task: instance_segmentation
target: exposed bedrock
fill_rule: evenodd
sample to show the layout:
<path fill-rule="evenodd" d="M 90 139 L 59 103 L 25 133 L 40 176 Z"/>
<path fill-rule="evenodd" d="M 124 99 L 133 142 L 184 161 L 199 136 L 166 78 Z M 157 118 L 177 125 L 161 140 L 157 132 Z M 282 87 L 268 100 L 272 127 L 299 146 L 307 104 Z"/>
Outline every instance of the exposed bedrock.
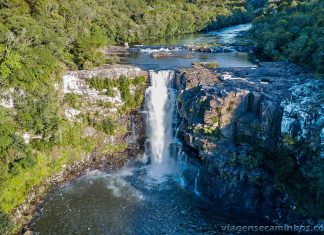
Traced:
<path fill-rule="evenodd" d="M 204 196 L 231 209 L 240 210 L 250 213 L 256 213 L 261 216 L 280 223 L 287 222 L 300 221 L 312 217 L 318 219 L 322 216 L 320 212 L 313 210 L 314 206 L 320 208 L 324 205 L 319 201 L 323 194 L 320 190 L 320 176 L 314 172 L 310 177 L 309 172 L 323 169 L 324 119 L 324 82 L 313 78 L 309 75 L 303 73 L 299 68 L 287 63 L 262 63 L 260 67 L 254 68 L 219 68 L 214 70 L 202 69 L 186 69 L 181 71 L 176 79 L 179 87 L 179 111 L 181 118 L 180 134 L 184 141 L 190 156 L 197 156 L 189 158 L 191 163 L 190 172 L 185 172 L 189 184 L 193 185 L 197 181 L 197 190 Z M 315 201 L 309 205 L 303 200 L 311 197 Z M 314 183 L 315 187 L 309 188 L 310 182 Z M 299 196 L 301 190 L 306 196 Z"/>
<path fill-rule="evenodd" d="M 90 87 L 88 83 L 90 79 L 97 78 L 104 81 L 111 80 L 118 80 L 120 76 L 124 76 L 133 81 L 136 77 L 143 76 L 147 82 L 148 72 L 136 67 L 128 65 L 107 65 L 91 70 L 70 71 L 63 76 L 63 83 L 60 89 L 64 95 L 71 94 L 76 96 L 79 104 L 77 109 L 73 108 L 68 105 L 64 105 L 64 116 L 70 121 L 76 121 L 80 123 L 82 115 L 97 120 L 103 119 L 108 117 L 113 121 L 117 129 L 113 134 L 108 135 L 104 138 L 103 145 L 108 146 L 118 146 L 123 145 L 127 146 L 128 151 L 132 156 L 141 153 L 144 148 L 144 144 L 146 136 L 144 116 L 139 112 L 140 108 L 136 109 L 131 112 L 120 114 L 120 108 L 122 108 L 125 103 L 121 96 L 121 91 L 116 87 L 112 87 L 113 92 L 107 96 L 107 89 L 99 90 Z M 84 135 L 98 138 L 98 130 L 90 125 L 84 131 Z M 129 89 L 132 95 L 136 96 L 136 93 L 144 93 L 145 88 L 137 91 L 135 86 L 131 85 Z"/>
<path fill-rule="evenodd" d="M 92 141 L 94 147 L 87 152 L 82 152 L 71 161 L 63 164 L 60 172 L 44 179 L 41 183 L 30 190 L 28 195 L 23 203 L 13 210 L 12 217 L 15 224 L 21 225 L 25 225 L 29 223 L 37 208 L 42 202 L 51 189 L 66 182 L 70 181 L 82 175 L 91 170 L 115 170 L 121 168 L 128 160 L 133 159 L 144 152 L 146 136 L 146 128 L 145 117 L 140 111 L 140 106 L 129 112 L 119 112 L 126 100 L 122 99 L 120 90 L 116 87 L 113 88 L 113 94 L 107 94 L 107 91 L 90 87 L 88 81 L 94 78 L 100 79 L 106 82 L 110 80 L 118 80 L 119 76 L 124 76 L 131 80 L 135 79 L 139 76 L 143 76 L 145 80 L 142 88 L 137 90 L 135 86 L 129 86 L 132 94 L 136 92 L 144 93 L 148 76 L 147 72 L 136 67 L 125 65 L 107 65 L 107 66 L 96 68 L 92 70 L 76 71 L 69 71 L 63 77 L 62 84 L 56 84 L 55 88 L 57 89 L 62 106 L 62 116 L 72 123 L 83 123 L 79 126 L 82 130 L 80 138 L 87 138 Z M 27 145 L 30 140 L 37 138 L 32 132 L 21 133 Z M 56 147 L 51 151 L 50 156 L 53 160 L 60 158 L 60 147 Z M 108 127 L 103 128 L 100 121 L 110 119 L 113 124 L 106 124 L 106 126 L 113 126 L 112 131 L 106 131 Z M 7 92 L 9 98 L 14 91 Z M 67 97 L 74 101 L 69 103 Z M 11 108 L 15 108 L 13 104 Z"/>

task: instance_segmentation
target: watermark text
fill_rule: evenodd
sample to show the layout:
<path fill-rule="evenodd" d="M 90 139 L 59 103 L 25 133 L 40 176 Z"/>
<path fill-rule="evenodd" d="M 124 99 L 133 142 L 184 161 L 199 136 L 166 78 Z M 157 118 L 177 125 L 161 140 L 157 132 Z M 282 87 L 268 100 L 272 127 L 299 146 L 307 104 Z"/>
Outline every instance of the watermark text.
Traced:
<path fill-rule="evenodd" d="M 221 226 L 223 231 L 230 232 L 243 232 L 241 233 L 250 232 L 324 232 L 324 225 L 309 226 L 307 225 L 256 225 L 258 226 L 254 225 L 253 226 L 249 225 L 242 225 L 236 226 L 238 225 L 233 225 L 227 224 L 229 225 L 225 225 Z"/>

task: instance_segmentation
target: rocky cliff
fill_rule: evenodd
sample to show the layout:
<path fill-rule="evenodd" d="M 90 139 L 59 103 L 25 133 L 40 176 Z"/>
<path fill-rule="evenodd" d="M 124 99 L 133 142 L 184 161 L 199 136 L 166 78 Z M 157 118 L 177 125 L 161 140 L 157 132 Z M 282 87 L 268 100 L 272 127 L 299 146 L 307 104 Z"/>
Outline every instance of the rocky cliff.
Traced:
<path fill-rule="evenodd" d="M 106 132 L 106 137 L 103 142 L 105 146 L 127 145 L 127 148 L 132 148 L 135 155 L 141 151 L 145 137 L 145 122 L 142 115 L 139 111 L 143 102 L 144 93 L 146 88 L 146 83 L 148 76 L 147 72 L 136 67 L 125 65 L 107 65 L 109 66 L 97 68 L 93 70 L 77 71 L 70 71 L 63 76 L 63 83 L 59 89 L 63 92 L 64 116 L 70 121 L 83 122 L 85 121 L 90 125 L 85 128 L 84 134 L 94 136 L 99 132 Z M 137 107 L 125 107 L 128 105 L 125 97 L 122 97 L 122 93 L 121 89 L 125 89 L 124 93 L 128 92 L 131 97 L 143 97 L 136 103 Z M 121 87 L 119 79 L 123 76 L 128 83 L 127 87 Z M 135 85 L 131 82 L 138 78 L 143 78 L 140 84 Z M 106 90 L 111 89 L 110 93 Z M 109 122 L 104 122 L 109 119 Z M 112 126 L 111 131 L 109 126 Z M 102 83 L 103 85 L 96 85 Z"/>
<path fill-rule="evenodd" d="M 221 68 L 210 70 L 203 68 L 197 68 L 182 70 L 178 76 L 177 81 L 179 88 L 179 111 L 181 118 L 180 133 L 185 143 L 186 152 L 197 157 L 190 159 L 191 165 L 185 173 L 188 181 L 192 184 L 196 181 L 196 191 L 217 203 L 221 203 L 231 209 L 259 215 L 272 221 L 281 223 L 304 220 L 306 218 L 323 218 L 323 191 L 319 190 L 323 187 L 323 177 L 321 173 L 323 169 L 324 95 L 324 82 L 313 78 L 309 75 L 303 73 L 299 68 L 287 63 L 263 63 L 260 67 L 252 68 Z M 315 198 L 312 202 L 308 203 L 306 198 Z"/>
<path fill-rule="evenodd" d="M 69 71 L 64 75 L 60 84 L 56 84 L 55 87 L 60 100 L 61 106 L 60 110 L 63 121 L 76 126 L 80 134 L 77 138 L 89 140 L 87 146 L 82 146 L 83 150 L 80 154 L 77 150 L 71 151 L 68 157 L 62 156 L 60 147 L 57 147 L 52 150 L 49 157 L 54 161 L 63 162 L 60 166 L 58 162 L 57 174 L 48 175 L 42 179 L 41 183 L 30 189 L 28 195 L 23 203 L 14 209 L 11 214 L 14 225 L 21 226 L 29 223 L 37 207 L 49 192 L 50 189 L 85 173 L 89 170 L 94 170 L 99 169 L 106 170 L 110 170 L 122 167 L 128 160 L 136 157 L 144 151 L 144 144 L 146 136 L 146 130 L 144 118 L 140 111 L 147 83 L 148 73 L 136 67 L 121 65 L 116 65 L 112 66 L 107 66 L 85 71 Z M 36 137 L 29 133 L 25 133 L 24 138 L 27 145 Z M 73 147 L 76 140 L 72 137 L 70 141 Z M 136 102 L 130 106 L 129 100 Z M 108 93 L 107 88 L 111 89 L 112 92 Z M 27 225 L 23 231 L 28 231 Z M 65 161 L 64 158 L 71 159 Z"/>

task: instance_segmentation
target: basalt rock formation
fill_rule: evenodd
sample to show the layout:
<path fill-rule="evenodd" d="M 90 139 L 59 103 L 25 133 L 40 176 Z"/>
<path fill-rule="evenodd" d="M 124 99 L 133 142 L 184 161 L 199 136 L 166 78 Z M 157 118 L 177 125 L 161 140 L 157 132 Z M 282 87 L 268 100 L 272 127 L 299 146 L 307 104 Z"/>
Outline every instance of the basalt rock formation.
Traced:
<path fill-rule="evenodd" d="M 179 88 L 179 113 L 181 117 L 180 134 L 185 143 L 186 151 L 197 158 L 190 158 L 191 165 L 185 174 L 189 183 L 194 184 L 194 178 L 199 168 L 197 192 L 217 203 L 221 203 L 231 209 L 260 215 L 274 222 L 285 223 L 296 221 L 303 221 L 310 217 L 318 219 L 322 216 L 322 212 L 313 212 L 314 205 L 321 209 L 323 205 L 319 200 L 324 194 L 316 190 L 312 191 L 308 186 L 311 182 L 320 187 L 321 176 L 315 173 L 309 176 L 308 172 L 323 169 L 324 114 L 324 82 L 313 78 L 294 65 L 286 63 L 262 63 L 259 67 L 245 68 L 220 68 L 212 70 L 194 68 L 182 70 L 177 77 L 177 84 Z M 314 197 L 313 205 L 308 207 L 300 194 L 300 188 L 304 189 L 305 198 Z"/>

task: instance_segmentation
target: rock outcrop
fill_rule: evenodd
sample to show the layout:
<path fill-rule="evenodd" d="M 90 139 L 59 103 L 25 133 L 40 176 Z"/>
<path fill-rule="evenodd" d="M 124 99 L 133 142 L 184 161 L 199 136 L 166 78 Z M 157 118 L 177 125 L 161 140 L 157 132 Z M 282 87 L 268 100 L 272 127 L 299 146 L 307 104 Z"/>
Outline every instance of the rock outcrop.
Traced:
<path fill-rule="evenodd" d="M 12 93 L 14 93 L 14 89 L 9 89 L 11 90 L 0 90 L 0 106 L 1 106 L 5 108 L 10 109 L 14 108 L 14 104 L 12 96 Z"/>
<path fill-rule="evenodd" d="M 52 188 L 62 184 L 82 175 L 91 170 L 111 170 L 121 168 L 127 161 L 136 157 L 144 151 L 144 147 L 146 136 L 145 118 L 138 108 L 128 111 L 120 111 L 125 102 L 122 98 L 119 89 L 115 88 L 114 97 L 109 96 L 103 91 L 97 90 L 89 86 L 88 81 L 93 78 L 104 80 L 116 80 L 122 75 L 128 79 L 132 80 L 139 76 L 144 78 L 143 83 L 140 90 L 136 90 L 136 92 L 144 92 L 146 87 L 146 82 L 148 73 L 136 67 L 125 65 L 117 65 L 113 66 L 107 66 L 85 71 L 71 71 L 66 73 L 63 77 L 62 85 L 57 84 L 55 87 L 60 95 L 62 107 L 62 115 L 69 123 L 83 123 L 78 127 L 82 128 L 83 135 L 79 138 L 89 137 L 95 141 L 95 148 L 86 153 L 76 157 L 74 162 L 62 165 L 62 170 L 57 174 L 45 178 L 42 182 L 31 189 L 28 196 L 23 203 L 12 211 L 12 216 L 14 224 L 21 225 L 27 224 L 31 219 L 34 212 L 41 203 Z M 23 136 L 26 143 L 38 137 L 26 132 Z M 55 147 L 50 153 L 52 158 L 58 158 Z M 132 87 L 133 91 L 129 91 L 133 96 L 137 87 Z M 67 96 L 73 98 L 73 102 L 68 102 Z M 110 125 L 114 127 L 112 130 L 108 129 Z M 24 231 L 29 231 L 27 226 Z M 108 119 L 108 123 L 102 122 Z"/>
<path fill-rule="evenodd" d="M 324 82 L 313 78 L 309 75 L 303 73 L 299 68 L 287 63 L 264 63 L 258 68 L 219 68 L 214 70 L 202 69 L 188 69 L 181 71 L 178 77 L 179 93 L 179 111 L 181 119 L 180 133 L 186 145 L 187 152 L 196 155 L 196 159 L 191 158 L 190 171 L 185 174 L 189 183 L 193 184 L 199 167 L 198 192 L 217 203 L 221 203 L 231 209 L 240 210 L 254 214 L 259 214 L 272 221 L 281 223 L 296 221 L 304 216 L 300 211 L 310 209 L 299 204 L 300 198 L 292 196 L 295 192 L 287 184 L 287 178 L 296 176 L 295 171 L 304 179 L 304 166 L 314 161 L 323 166 L 324 94 Z"/>
<path fill-rule="evenodd" d="M 148 75 L 147 71 L 145 71 L 137 67 L 136 67 L 129 65 L 122 65 L 118 64 L 116 65 L 108 65 L 97 68 L 90 70 L 80 70 L 67 72 L 66 75 L 70 75 L 75 76 L 81 79 L 84 79 L 96 77 L 115 79 L 116 79 L 121 75 L 132 78 L 139 76 L 146 76 Z"/>
<path fill-rule="evenodd" d="M 108 66 L 97 68 L 92 70 L 74 71 L 67 72 L 63 77 L 63 83 L 61 89 L 64 96 L 70 94 L 75 95 L 78 103 L 77 109 L 66 104 L 64 111 L 64 116 L 70 121 L 83 121 L 81 116 L 97 120 L 102 120 L 105 118 L 112 118 L 119 129 L 115 135 L 108 136 L 104 142 L 112 146 L 121 143 L 133 144 L 133 147 L 138 151 L 141 147 L 139 143 L 143 143 L 145 136 L 144 117 L 137 111 L 121 115 L 120 114 L 120 109 L 124 105 L 124 101 L 122 99 L 120 90 L 116 87 L 113 88 L 114 96 L 107 95 L 107 90 L 96 90 L 95 88 L 91 88 L 88 83 L 92 78 L 97 78 L 103 80 L 117 80 L 121 75 L 130 79 L 134 79 L 139 76 L 148 77 L 148 72 L 136 67 L 127 65 L 106 65 Z M 133 96 L 136 95 L 135 87 L 129 87 Z M 99 131 L 92 127 L 94 133 L 92 135 Z"/>
<path fill-rule="evenodd" d="M 175 58 L 190 59 L 194 58 L 194 56 L 190 54 L 177 54 L 169 52 L 155 52 L 151 54 L 152 57 L 156 59 L 160 59 Z"/>
<path fill-rule="evenodd" d="M 228 46 L 222 45 L 201 45 L 203 46 L 195 45 L 186 45 L 185 48 L 186 49 L 190 51 L 199 52 L 219 53 L 223 53 L 240 52 L 251 53 L 254 49 L 254 47 L 252 46 L 238 45 L 226 45 Z"/>

